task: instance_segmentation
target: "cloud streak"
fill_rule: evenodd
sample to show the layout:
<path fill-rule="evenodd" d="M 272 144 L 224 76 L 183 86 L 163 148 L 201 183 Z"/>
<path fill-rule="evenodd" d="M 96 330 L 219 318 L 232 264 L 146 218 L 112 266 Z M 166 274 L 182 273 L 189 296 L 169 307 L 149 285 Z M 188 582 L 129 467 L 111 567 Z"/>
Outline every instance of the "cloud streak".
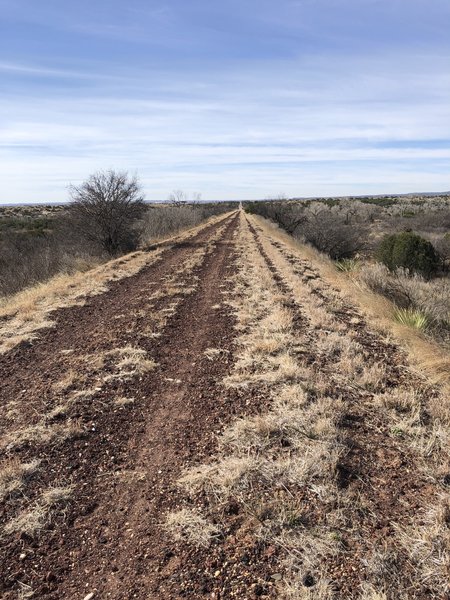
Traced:
<path fill-rule="evenodd" d="M 257 198 L 282 191 L 292 196 L 307 195 L 398 192 L 449 189 L 447 172 L 450 155 L 450 74 L 448 70 L 450 43 L 440 35 L 443 17 L 450 15 L 447 4 L 437 0 L 433 15 L 420 0 L 412 0 L 407 18 L 399 2 L 384 0 L 282 2 L 275 16 L 272 2 L 230 2 L 230 8 L 196 0 L 188 12 L 184 2 L 132 2 L 123 19 L 123 35 L 140 30 L 136 45 L 117 37 L 115 29 L 122 31 L 119 4 L 114 1 L 107 21 L 87 34 L 85 17 L 89 4 L 83 1 L 72 25 L 52 1 L 44 0 L 41 13 L 31 3 L 19 1 L 5 9 L 9 30 L 33 32 L 28 44 L 12 45 L 0 58 L 0 71 L 4 85 L 0 103 L 0 171 L 3 186 L 0 202 L 65 200 L 67 183 L 78 182 L 97 169 L 115 167 L 140 173 L 150 199 L 164 199 L 172 188 L 202 191 L 206 198 Z M 50 29 L 60 33 L 47 41 L 42 31 Z M 151 36 L 157 23 L 165 34 Z M 379 23 L 378 44 L 371 31 Z M 398 28 L 395 39 L 390 35 L 394 25 Z M 54 55 L 55 44 L 62 52 Z M 361 43 L 366 32 L 367 44 Z"/>

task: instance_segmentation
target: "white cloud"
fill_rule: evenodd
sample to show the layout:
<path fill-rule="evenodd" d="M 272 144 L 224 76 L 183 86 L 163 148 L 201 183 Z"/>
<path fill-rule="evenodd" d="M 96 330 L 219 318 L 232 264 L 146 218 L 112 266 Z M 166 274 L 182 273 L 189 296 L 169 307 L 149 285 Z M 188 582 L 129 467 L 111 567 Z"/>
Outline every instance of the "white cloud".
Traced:
<path fill-rule="evenodd" d="M 153 71 L 147 79 L 138 69 L 91 87 L 66 89 L 63 84 L 31 94 L 11 92 L 0 100 L 0 114 L 9 116 L 0 121 L 0 171 L 3 202 L 65 200 L 67 183 L 80 180 L 96 169 L 113 167 L 140 172 L 150 198 L 164 198 L 173 187 L 202 191 L 205 197 L 262 197 L 281 190 L 290 195 L 310 195 L 448 189 L 447 168 L 450 151 L 435 142 L 450 140 L 450 80 L 443 57 L 432 55 L 403 56 L 387 54 L 368 59 L 341 56 L 335 60 L 307 56 L 287 62 L 266 62 L 256 67 L 249 64 L 195 73 Z M 23 73 L 39 74 L 40 67 L 28 66 Z"/>

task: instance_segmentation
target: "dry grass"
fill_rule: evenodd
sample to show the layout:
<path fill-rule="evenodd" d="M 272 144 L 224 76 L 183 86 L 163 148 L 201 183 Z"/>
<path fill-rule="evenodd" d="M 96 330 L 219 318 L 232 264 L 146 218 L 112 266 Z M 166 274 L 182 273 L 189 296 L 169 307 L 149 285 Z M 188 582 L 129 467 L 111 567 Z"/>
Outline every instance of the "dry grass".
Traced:
<path fill-rule="evenodd" d="M 30 478 L 35 474 L 40 464 L 40 460 L 36 459 L 26 463 L 22 463 L 17 459 L 13 459 L 5 461 L 0 467 L 0 501 L 4 501 L 8 497 L 23 492 L 27 481 Z"/>
<path fill-rule="evenodd" d="M 122 407 L 131 405 L 135 403 L 135 398 L 119 397 L 114 400 L 114 405 L 118 407 Z"/>
<path fill-rule="evenodd" d="M 361 600 L 389 600 L 388 596 L 385 591 L 381 591 L 375 588 L 369 584 L 362 586 L 362 591 Z M 400 600 L 403 598 L 407 600 L 407 597 L 403 595 L 398 595 L 396 600 Z"/>
<path fill-rule="evenodd" d="M 315 344 L 317 349 L 327 361 L 333 356 L 333 368 L 345 382 L 350 382 L 370 391 L 375 391 L 382 385 L 385 375 L 385 367 L 381 364 L 372 362 L 362 346 L 353 339 L 353 332 L 343 324 L 338 322 L 334 314 L 335 308 L 340 308 L 344 303 L 336 291 L 317 279 L 317 272 L 304 260 L 296 260 L 294 255 L 290 254 L 294 261 L 293 265 L 278 247 L 274 247 L 267 235 L 262 235 L 260 239 L 264 250 L 283 278 L 284 283 L 292 292 L 293 296 L 303 309 L 310 326 L 320 333 Z M 305 273 L 311 273 L 310 277 L 305 277 Z"/>
<path fill-rule="evenodd" d="M 218 437 L 218 453 L 210 462 L 187 469 L 179 482 L 192 499 L 207 498 L 208 511 L 218 511 L 231 498 L 240 504 L 240 515 L 246 519 L 235 537 L 252 535 L 267 545 L 280 548 L 287 558 L 281 569 L 285 575 L 278 585 L 278 598 L 335 598 L 336 594 L 324 568 L 325 558 L 344 551 L 352 553 L 352 549 L 341 546 L 341 530 L 358 540 L 358 525 L 362 514 L 370 515 L 374 508 L 372 496 L 361 487 L 342 489 L 341 468 L 348 450 L 345 443 L 347 410 L 370 416 L 375 407 L 396 439 L 391 445 L 417 451 L 417 469 L 422 462 L 430 468 L 431 455 L 437 478 L 437 466 L 449 448 L 444 423 L 450 423 L 449 402 L 440 402 L 432 395 L 425 409 L 419 391 L 406 388 L 393 389 L 389 383 L 390 372 L 376 360 L 364 340 L 357 342 L 357 328 L 365 319 L 358 315 L 337 325 L 335 312 L 352 305 L 326 283 L 318 280 L 309 260 L 298 261 L 282 247 L 275 249 L 264 234 L 258 236 L 265 252 L 284 284 L 280 290 L 252 238 L 242 223 L 237 242 L 240 255 L 239 272 L 234 281 L 234 294 L 227 302 L 235 309 L 239 334 L 237 359 L 232 373 L 223 383 L 228 386 L 254 388 L 267 395 L 268 408 L 258 415 L 237 419 Z M 411 558 L 425 571 L 416 588 L 422 589 L 435 581 L 439 593 L 444 589 L 443 574 L 447 566 L 447 507 L 439 509 L 430 509 L 425 521 L 415 514 L 410 528 L 398 529 L 400 537 L 411 539 L 412 531 L 420 531 L 421 544 L 410 542 Z M 407 598 L 413 582 L 399 570 L 402 562 L 391 555 L 396 543 L 360 556 L 366 579 L 361 588 L 355 591 L 355 598 L 377 600 Z M 319 521 L 310 519 L 304 508 L 316 503 L 321 504 Z M 350 390 L 350 409 L 348 399 L 336 398 L 336 388 Z M 295 500 L 300 496 L 309 498 L 304 505 Z M 440 523 L 440 538 L 432 520 Z"/>
<path fill-rule="evenodd" d="M 212 361 L 216 360 L 229 353 L 229 351 L 221 348 L 207 348 L 203 353 L 206 358 L 211 361 Z"/>
<path fill-rule="evenodd" d="M 79 356 L 77 357 L 78 365 L 77 370 L 72 369 L 68 371 L 64 377 L 53 385 L 52 389 L 55 394 L 66 397 L 67 392 L 71 391 L 70 395 L 63 403 L 59 403 L 55 408 L 56 416 L 68 408 L 71 403 L 81 397 L 91 397 L 95 392 L 100 390 L 104 383 L 119 379 L 123 380 L 142 375 L 154 369 L 158 365 L 149 358 L 146 351 L 140 348 L 130 345 L 125 347 Z M 94 388 L 85 390 L 74 390 L 78 386 L 83 386 L 88 379 L 93 380 Z M 52 418 L 50 412 L 47 418 Z"/>
<path fill-rule="evenodd" d="M 336 469 L 340 456 L 341 450 L 339 446 L 318 443 L 305 448 L 301 452 L 287 456 L 263 455 L 247 454 L 249 455 L 230 454 L 210 464 L 192 468 L 185 473 L 179 480 L 181 485 L 192 494 L 202 491 L 214 497 L 219 497 L 224 500 L 231 496 L 238 498 L 250 490 L 255 489 L 262 489 L 270 493 L 289 487 L 298 487 L 323 485 L 327 483 L 333 484 L 336 478 Z"/>
<path fill-rule="evenodd" d="M 316 581 L 313 587 L 305 587 L 302 579 L 298 578 L 293 581 L 286 581 L 283 585 L 283 600 L 331 600 L 336 597 L 332 588 L 326 579 Z"/>
<path fill-rule="evenodd" d="M 335 498 L 337 468 L 343 448 L 339 438 L 338 425 L 342 408 L 340 400 L 319 396 L 314 384 L 316 374 L 302 364 L 304 349 L 294 328 L 294 312 L 286 306 L 286 297 L 278 288 L 246 225 L 242 222 L 237 241 L 241 257 L 238 274 L 234 280 L 235 292 L 228 302 L 236 311 L 239 347 L 238 356 L 233 372 L 223 383 L 228 386 L 265 389 L 270 407 L 259 415 L 239 419 L 229 426 L 218 439 L 218 456 L 208 464 L 199 465 L 187 470 L 180 479 L 180 485 L 193 497 L 206 494 L 211 505 L 221 506 L 230 497 L 241 504 L 242 513 L 246 515 L 245 536 L 250 530 L 257 539 L 284 549 L 290 559 L 285 567 L 288 574 L 280 592 L 283 598 L 310 597 L 302 581 L 309 569 L 318 567 L 322 556 L 336 551 L 336 543 L 324 530 L 305 526 L 302 517 L 302 507 L 292 500 L 299 489 L 309 489 L 310 493 L 330 502 Z M 329 589 L 319 577 L 313 590 Z M 308 389 L 314 390 L 314 400 L 310 399 Z"/>
<path fill-rule="evenodd" d="M 393 323 L 394 307 L 385 300 L 359 287 L 348 276 L 336 272 L 327 260 L 311 249 L 303 247 L 258 219 L 264 231 L 260 238 L 265 251 L 288 287 L 302 306 L 311 326 L 317 330 L 312 353 L 316 347 L 325 362 L 333 365 L 330 385 L 319 384 L 320 372 L 313 376 L 312 389 L 332 389 L 332 382 L 336 380 L 341 385 L 365 389 L 373 393 L 389 390 L 374 397 L 374 403 L 390 425 L 391 434 L 398 438 L 396 444 L 407 446 L 417 453 L 416 468 L 438 480 L 448 474 L 442 465 L 448 463 L 450 410 L 446 392 L 450 362 L 437 346 L 429 343 L 406 327 Z M 414 585 L 419 589 L 430 588 L 441 596 L 444 590 L 448 593 L 449 552 L 448 529 L 448 503 L 442 502 L 437 506 L 430 505 L 426 516 L 415 514 L 409 528 L 397 528 L 404 548 L 409 554 L 411 560 L 423 574 L 412 582 L 405 582 L 403 573 L 396 571 L 396 564 L 391 564 L 387 572 L 379 560 L 376 570 L 374 561 L 368 566 L 369 580 L 361 589 L 360 598 L 409 598 L 408 586 Z M 334 310 L 340 310 L 343 305 L 342 298 L 337 297 L 331 286 L 339 289 L 350 307 L 355 300 L 363 310 L 364 316 L 375 329 L 388 328 L 409 348 L 411 358 L 422 370 L 432 374 L 432 380 L 441 382 L 441 392 L 424 399 L 418 389 L 386 387 L 386 370 L 384 364 L 376 362 L 353 337 L 351 328 L 337 329 L 330 322 Z M 371 510 L 370 505 L 364 508 L 363 498 L 353 506 L 345 502 L 345 495 L 337 494 L 345 506 L 345 514 L 353 512 L 357 503 L 361 510 Z M 305 266 L 308 262 L 314 265 L 323 282 L 315 280 L 313 271 Z M 280 245 L 275 249 L 266 237 L 279 241 Z M 423 378 L 423 387 L 430 393 L 430 387 Z M 392 594 L 393 585 L 398 595 Z M 297 594 L 295 581 L 293 594 Z"/>
<path fill-rule="evenodd" d="M 315 402 L 306 404 L 306 393 L 302 392 L 296 396 L 294 400 L 276 399 L 273 403 L 270 411 L 261 415 L 239 419 L 225 431 L 219 440 L 220 448 L 224 450 L 231 450 L 238 455 L 245 456 L 251 454 L 259 455 L 278 447 L 289 448 L 290 452 L 297 450 L 307 450 L 309 444 L 313 445 L 318 440 L 332 443 L 336 442 L 336 424 L 339 420 L 342 409 L 342 403 L 328 398 L 320 398 Z M 322 443 L 317 446 L 322 448 Z"/>
<path fill-rule="evenodd" d="M 35 595 L 35 591 L 29 585 L 25 584 L 22 582 L 18 582 L 19 587 L 18 594 L 18 600 L 23 600 L 34 597 Z"/>
<path fill-rule="evenodd" d="M 186 541 L 194 546 L 207 548 L 211 543 L 219 534 L 220 530 L 218 526 L 207 521 L 198 510 L 185 508 L 170 513 L 166 516 L 166 520 L 164 526 L 167 531 L 178 541 Z"/>
<path fill-rule="evenodd" d="M 73 491 L 73 486 L 67 486 L 65 487 L 52 487 L 43 492 L 37 501 L 28 509 L 23 511 L 15 518 L 7 522 L 4 528 L 4 534 L 8 535 L 16 533 L 25 533 L 29 535 L 34 535 L 46 527 L 56 512 L 61 511 L 68 502 Z"/>
<path fill-rule="evenodd" d="M 429 459 L 433 458 L 433 472 L 445 460 L 450 448 L 449 417 L 447 402 L 443 397 L 435 396 L 432 403 L 428 403 L 419 390 L 399 387 L 375 396 L 374 404 L 390 412 L 391 426 L 391 433 L 396 436 L 400 436 L 423 458 Z M 422 466 L 428 474 L 431 470 L 429 462 Z"/>
<path fill-rule="evenodd" d="M 72 388 L 74 388 L 84 383 L 85 378 L 78 372 L 73 369 L 69 369 L 63 377 L 52 385 L 52 390 L 57 394 L 65 393 Z"/>
<path fill-rule="evenodd" d="M 317 272 L 324 281 L 339 291 L 343 298 L 348 299 L 349 303 L 354 304 L 361 309 L 365 317 L 374 328 L 382 331 L 392 333 L 396 339 L 409 353 L 410 362 L 414 365 L 432 381 L 442 386 L 448 394 L 450 390 L 450 359 L 448 353 L 438 345 L 424 338 L 412 328 L 408 328 L 398 323 L 393 320 L 394 306 L 388 299 L 370 290 L 366 285 L 362 285 L 359 279 L 337 271 L 332 261 L 312 248 L 299 242 L 281 230 L 277 226 L 258 216 L 249 217 L 264 233 L 283 245 L 296 255 L 298 259 L 306 261 L 313 265 Z"/>
<path fill-rule="evenodd" d="M 435 505 L 426 512 L 420 526 L 414 523 L 408 528 L 397 527 L 398 537 L 399 542 L 407 553 L 411 562 L 417 570 L 417 577 L 425 586 L 444 597 L 450 592 L 450 494 L 445 494 L 440 497 Z"/>
<path fill-rule="evenodd" d="M 47 443 L 57 444 L 62 443 L 69 439 L 78 437 L 83 434 L 83 429 L 77 421 L 70 421 L 64 424 L 48 424 L 44 420 L 35 424 L 11 431 L 4 436 L 0 442 L 0 449 L 8 451 L 17 450 L 25 446 L 49 444 Z"/>
<path fill-rule="evenodd" d="M 141 482 L 146 480 L 148 476 L 148 471 L 140 469 L 136 469 L 132 470 L 128 469 L 128 470 L 115 471 L 112 476 L 128 483 Z"/>
<path fill-rule="evenodd" d="M 119 348 L 108 351 L 104 354 L 104 359 L 112 359 L 115 372 L 104 377 L 104 381 L 108 381 L 119 378 L 126 379 L 143 374 L 154 369 L 157 365 L 155 362 L 147 358 L 147 354 L 145 350 L 131 346 Z"/>
<path fill-rule="evenodd" d="M 407 414 L 413 412 L 419 407 L 421 406 L 421 400 L 419 392 L 415 390 L 407 388 L 395 388 L 387 392 L 374 397 L 374 402 L 379 405 L 390 410 L 394 410 L 398 415 Z"/>
<path fill-rule="evenodd" d="M 47 422 L 51 423 L 52 421 L 56 421 L 62 419 L 66 417 L 68 413 L 70 408 L 71 402 L 68 401 L 63 403 L 58 404 L 52 409 L 47 413 L 45 417 Z"/>

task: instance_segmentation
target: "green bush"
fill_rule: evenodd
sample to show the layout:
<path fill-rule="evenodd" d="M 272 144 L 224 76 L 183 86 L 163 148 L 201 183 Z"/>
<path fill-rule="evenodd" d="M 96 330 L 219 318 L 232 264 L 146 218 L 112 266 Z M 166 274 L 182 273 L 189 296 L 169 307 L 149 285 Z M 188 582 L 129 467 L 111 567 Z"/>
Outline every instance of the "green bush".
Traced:
<path fill-rule="evenodd" d="M 406 231 L 401 233 L 385 236 L 378 249 L 376 256 L 378 260 L 387 266 L 389 270 L 394 271 L 399 268 L 407 269 L 411 273 L 418 273 L 427 278 L 431 277 L 437 272 L 440 262 L 438 255 L 433 246 L 430 242 L 418 235 L 410 231 Z"/>

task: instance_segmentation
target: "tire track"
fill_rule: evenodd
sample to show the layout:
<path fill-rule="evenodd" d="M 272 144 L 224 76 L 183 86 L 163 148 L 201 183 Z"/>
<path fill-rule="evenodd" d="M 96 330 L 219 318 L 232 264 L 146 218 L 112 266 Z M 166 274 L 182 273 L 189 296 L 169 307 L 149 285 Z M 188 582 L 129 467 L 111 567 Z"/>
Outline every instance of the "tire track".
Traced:
<path fill-rule="evenodd" d="M 341 501 L 348 525 L 340 529 L 342 552 L 326 565 L 326 574 L 333 580 L 333 587 L 338 595 L 355 595 L 361 580 L 361 570 L 378 569 L 388 555 L 395 564 L 378 583 L 381 589 L 403 578 L 402 584 L 414 598 L 441 597 L 440 592 L 419 583 L 407 553 L 400 547 L 398 535 L 399 527 L 405 526 L 419 514 L 424 514 L 430 505 L 440 505 L 440 495 L 446 490 L 437 483 L 431 485 L 429 469 L 423 469 L 422 460 L 408 446 L 401 436 L 392 435 L 391 415 L 374 403 L 374 397 L 394 394 L 397 389 L 408 389 L 419 397 L 424 406 L 437 392 L 405 367 L 406 358 L 397 346 L 385 341 L 376 332 L 370 331 L 362 315 L 353 307 L 348 305 L 321 281 L 319 275 L 310 264 L 300 259 L 265 232 L 257 230 L 249 224 L 256 242 L 280 288 L 292 298 L 293 305 L 298 300 L 301 317 L 313 313 L 314 297 L 323 309 L 322 323 L 317 315 L 305 330 L 298 332 L 308 345 L 306 364 L 313 367 L 325 393 L 337 400 L 344 400 L 346 408 L 340 422 L 342 437 L 348 449 L 340 460 L 337 480 L 342 496 Z M 365 368 L 380 364 L 384 371 L 368 385 L 360 384 L 357 377 L 354 382 L 336 367 L 341 350 L 349 344 L 355 344 L 364 355 Z M 333 333 L 329 327 L 333 319 L 338 327 Z M 333 334 L 336 344 L 325 341 Z M 426 424 L 427 414 L 423 412 L 421 417 Z M 341 349 L 340 340 L 346 343 Z M 439 460 L 447 460 L 443 455 Z"/>
<path fill-rule="evenodd" d="M 87 350 L 92 357 L 108 348 L 139 340 L 139 345 L 158 366 L 150 373 L 134 377 L 113 379 L 89 397 L 81 397 L 71 406 L 70 419 L 79 419 L 83 426 L 80 435 L 57 444 L 50 443 L 39 446 L 41 461 L 38 475 L 29 484 L 26 497 L 18 503 L 30 506 L 42 490 L 55 484 L 77 485 L 70 501 L 45 529 L 45 536 L 20 534 L 2 547 L 2 591 L 28 585 L 42 598 L 84 597 L 85 569 L 99 569 L 98 554 L 109 568 L 109 560 L 127 528 L 124 524 L 130 503 L 138 497 L 145 496 L 140 479 L 145 470 L 145 484 L 153 495 L 146 503 L 138 502 L 134 508 L 135 515 L 147 516 L 154 493 L 153 477 L 165 459 L 167 475 L 174 469 L 177 451 L 185 457 L 209 444 L 209 421 L 225 419 L 223 408 L 212 400 L 211 414 L 195 434 L 194 426 L 205 408 L 201 386 L 210 391 L 215 381 L 214 372 L 227 367 L 229 359 L 226 353 L 218 363 L 209 361 L 202 353 L 207 347 L 231 342 L 233 331 L 228 311 L 223 307 L 222 285 L 232 265 L 233 249 L 231 241 L 237 218 L 230 217 L 224 225 L 208 227 L 192 240 L 169 250 L 168 263 L 153 265 L 128 280 L 115 284 L 109 292 L 92 300 L 88 306 L 60 310 L 58 328 L 43 333 L 42 338 L 30 348 L 23 347 L 2 358 L 13 369 L 2 389 L 10 394 L 25 383 L 19 377 L 24 371 L 29 384 L 37 379 L 35 389 L 27 389 L 28 405 L 39 404 L 42 385 L 50 389 L 53 381 L 48 372 L 74 361 L 70 353 L 61 360 L 57 350 L 73 346 Z M 142 308 L 148 312 L 147 293 L 174 272 L 174 284 L 180 283 L 184 273 L 178 267 L 200 246 L 207 247 L 204 256 L 191 272 L 187 284 L 195 283 L 188 295 L 181 292 L 177 311 L 170 311 L 160 337 L 141 336 L 141 326 L 146 314 L 134 320 L 133 311 Z M 3 521 L 18 511 L 17 497 L 12 497 L 1 507 L 0 516 Z M 36 444 L 28 444 L 13 455 L 26 460 L 36 455 Z M 163 312 L 174 299 L 162 296 L 153 304 L 155 313 Z M 132 311 L 106 330 L 105 323 L 118 311 L 126 311 L 131 304 Z M 61 586 L 76 568 L 78 575 L 71 578 L 70 591 L 61 591 Z M 135 402 L 116 406 L 111 402 L 115 398 L 130 398 Z M 182 448 L 169 453 L 169 438 Z M 186 406 L 196 399 L 198 403 L 190 416 Z M 110 520 L 108 535 L 104 532 L 105 522 Z M 141 458 L 142 447 L 151 453 Z M 26 367 L 31 361 L 34 367 L 26 374 Z M 122 597 L 129 598 L 127 585 Z M 153 518 L 152 527 L 156 527 L 157 518 Z M 105 543 L 111 533 L 111 545 Z M 4 598 L 15 597 L 13 591 Z"/>

